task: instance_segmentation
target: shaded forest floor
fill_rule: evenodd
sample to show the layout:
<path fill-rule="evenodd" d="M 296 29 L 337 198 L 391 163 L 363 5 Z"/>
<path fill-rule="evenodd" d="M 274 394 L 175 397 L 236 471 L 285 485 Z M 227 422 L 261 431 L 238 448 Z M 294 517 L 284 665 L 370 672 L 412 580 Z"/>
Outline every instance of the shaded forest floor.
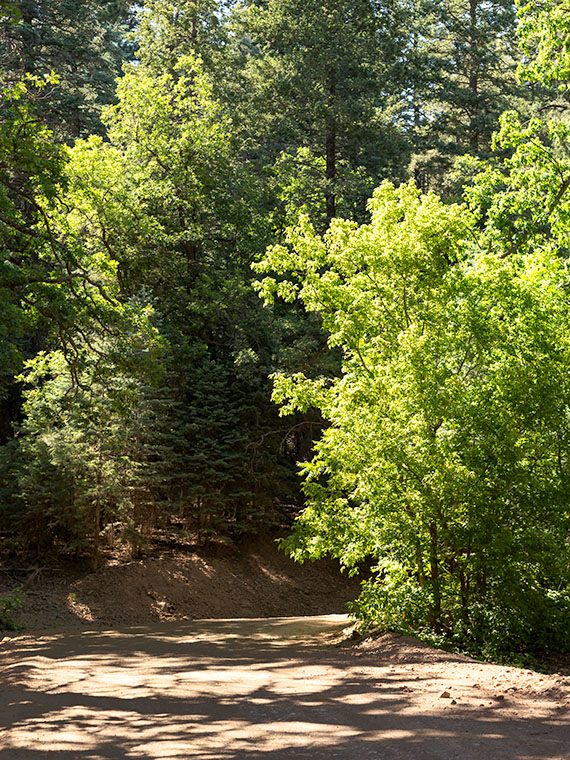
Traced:
<path fill-rule="evenodd" d="M 126 550 L 108 550 L 98 571 L 94 573 L 87 563 L 79 565 L 61 560 L 51 566 L 37 568 L 0 564 L 0 596 L 19 585 L 24 587 L 25 605 L 18 617 L 29 632 L 50 629 L 96 628 L 146 624 L 155 622 L 212 618 L 240 618 L 329 614 L 346 612 L 346 604 L 360 593 L 360 581 L 340 574 L 338 563 L 326 561 L 298 565 L 277 548 L 275 536 L 270 534 L 232 546 L 222 544 L 201 548 L 189 542 L 173 541 L 157 533 L 149 549 L 149 556 L 139 560 L 132 560 Z"/>

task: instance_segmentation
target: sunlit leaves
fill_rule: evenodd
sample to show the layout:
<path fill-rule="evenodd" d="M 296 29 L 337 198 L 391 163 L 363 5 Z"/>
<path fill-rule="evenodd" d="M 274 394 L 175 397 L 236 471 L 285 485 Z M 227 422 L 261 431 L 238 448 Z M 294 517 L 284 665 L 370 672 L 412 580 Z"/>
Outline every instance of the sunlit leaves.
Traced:
<path fill-rule="evenodd" d="M 519 25 L 519 34 L 528 58 L 518 69 L 522 78 L 547 84 L 556 84 L 562 89 L 566 89 L 570 78 L 570 19 L 567 6 L 560 0 L 531 0 L 527 3 L 522 0 L 518 3 Z"/>
<path fill-rule="evenodd" d="M 542 576 L 546 588 L 568 581 L 562 566 L 546 561 L 550 551 L 564 555 L 569 517 L 568 406 L 570 399 L 570 324 L 566 302 L 567 266 L 547 244 L 530 255 L 512 254 L 491 206 L 484 235 L 468 206 L 444 205 L 433 195 L 421 196 L 413 186 L 382 185 L 371 200 L 372 223 L 360 227 L 336 220 L 323 240 L 305 223 L 289 234 L 289 246 L 272 248 L 257 269 L 268 275 L 257 286 L 267 301 L 281 294 L 285 282 L 307 309 L 318 312 L 333 344 L 341 346 L 344 354 L 342 377 L 333 383 L 301 376 L 276 378 L 275 397 L 285 413 L 315 404 L 329 423 L 310 462 L 303 467 L 307 508 L 289 545 L 295 557 L 316 557 L 330 552 L 349 568 L 371 556 L 377 563 L 378 580 L 370 584 L 359 602 L 361 613 L 392 625 L 417 629 L 426 626 L 481 647 L 495 636 L 489 625 L 503 594 L 516 614 L 528 613 L 528 627 L 517 625 L 517 635 L 528 644 L 533 618 L 529 609 L 549 607 L 536 582 Z M 521 197 L 524 156 L 514 157 L 511 208 Z M 487 178 L 481 177 L 472 197 L 480 200 Z"/>

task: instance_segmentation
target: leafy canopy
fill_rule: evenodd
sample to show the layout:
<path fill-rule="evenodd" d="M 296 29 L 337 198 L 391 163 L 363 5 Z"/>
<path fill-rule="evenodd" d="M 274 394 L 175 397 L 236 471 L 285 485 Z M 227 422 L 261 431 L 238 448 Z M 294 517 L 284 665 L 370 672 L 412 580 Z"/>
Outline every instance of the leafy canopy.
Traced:
<path fill-rule="evenodd" d="M 425 627 L 480 649 L 491 642 L 508 650 L 530 642 L 539 613 L 549 622 L 567 609 L 567 597 L 554 591 L 568 584 L 568 444 L 570 328 L 566 299 L 567 266 L 550 244 L 535 248 L 532 256 L 508 249 L 491 221 L 485 236 L 478 232 L 476 206 L 444 205 L 433 195 L 420 195 L 413 185 L 382 184 L 370 202 L 371 223 L 360 226 L 337 218 L 324 238 L 317 236 L 305 218 L 289 235 L 287 246 L 272 247 L 256 269 L 267 275 L 256 285 L 267 303 L 277 297 L 301 301 L 307 310 L 319 313 L 332 345 L 343 348 L 342 377 L 275 376 L 274 397 L 285 414 L 315 405 L 329 424 L 303 472 L 307 507 L 288 546 L 295 558 L 315 558 L 329 552 L 349 568 L 373 557 L 376 571 L 356 605 L 360 613 L 389 625 L 418 631 Z M 564 639 L 563 630 L 554 626 L 536 646 Z M 484 196 L 485 176 L 477 188 Z"/>

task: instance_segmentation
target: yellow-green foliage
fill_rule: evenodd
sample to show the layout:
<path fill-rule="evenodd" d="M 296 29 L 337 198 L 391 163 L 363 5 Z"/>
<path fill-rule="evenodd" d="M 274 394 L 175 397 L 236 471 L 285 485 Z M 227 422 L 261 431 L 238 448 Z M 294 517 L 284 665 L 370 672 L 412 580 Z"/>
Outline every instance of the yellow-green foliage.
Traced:
<path fill-rule="evenodd" d="M 567 306 L 568 267 L 549 244 L 537 245 L 531 253 L 510 252 L 510 241 L 477 228 L 475 211 L 464 205 L 444 205 L 433 195 L 420 195 L 411 183 L 397 188 L 386 182 L 376 191 L 370 205 L 371 223 L 360 227 L 337 219 L 322 241 L 305 222 L 290 233 L 288 246 L 271 248 L 257 270 L 268 275 L 257 285 L 267 301 L 278 295 L 299 299 L 308 310 L 319 312 L 332 344 L 342 347 L 344 358 L 341 378 L 275 377 L 275 397 L 285 413 L 315 405 L 330 423 L 303 473 L 307 507 L 287 548 L 299 559 L 331 553 L 349 568 L 372 557 L 377 570 L 357 605 L 359 613 L 388 625 L 421 630 L 424 626 L 479 649 L 493 642 L 509 650 L 531 642 L 539 615 L 545 635 L 534 645 L 564 644 L 565 634 L 559 620 L 568 620 L 567 597 L 552 594 L 568 585 L 570 344 L 570 319 Z"/>

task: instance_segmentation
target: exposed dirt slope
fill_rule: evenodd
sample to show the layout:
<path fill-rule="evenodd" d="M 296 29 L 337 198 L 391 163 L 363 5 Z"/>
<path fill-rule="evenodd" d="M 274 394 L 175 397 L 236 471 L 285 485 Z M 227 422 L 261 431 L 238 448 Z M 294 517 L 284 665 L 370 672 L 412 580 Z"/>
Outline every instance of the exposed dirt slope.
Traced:
<path fill-rule="evenodd" d="M 297 565 L 276 548 L 275 537 L 267 536 L 234 548 L 226 547 L 205 551 L 194 547 L 157 550 L 155 556 L 137 562 L 116 554 L 108 557 L 103 567 L 96 573 L 69 564 L 34 572 L 21 572 L 5 567 L 0 569 L 0 594 L 20 583 L 25 584 L 26 602 L 21 618 L 29 631 L 54 628 L 97 627 L 144 624 L 158 621 L 213 618 L 240 618 L 329 614 L 346 612 L 346 602 L 359 596 L 360 582 L 340 574 L 337 562 Z"/>

